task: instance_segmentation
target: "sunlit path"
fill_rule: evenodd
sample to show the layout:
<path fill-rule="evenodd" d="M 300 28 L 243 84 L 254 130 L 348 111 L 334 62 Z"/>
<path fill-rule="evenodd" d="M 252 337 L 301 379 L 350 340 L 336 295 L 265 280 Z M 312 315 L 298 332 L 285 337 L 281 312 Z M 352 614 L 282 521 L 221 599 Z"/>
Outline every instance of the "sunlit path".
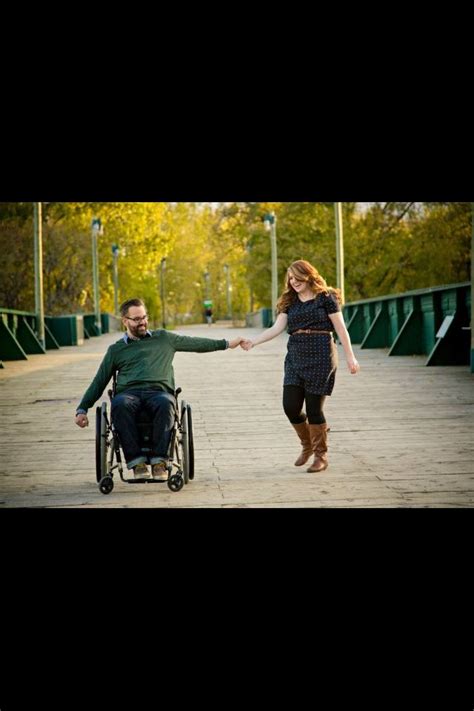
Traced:
<path fill-rule="evenodd" d="M 323 474 L 309 474 L 292 466 L 299 450 L 296 437 L 281 408 L 281 387 L 286 335 L 246 353 L 238 350 L 203 354 L 178 353 L 174 361 L 176 380 L 193 409 L 196 468 L 196 478 L 179 493 L 172 493 L 165 485 L 130 486 L 117 479 L 113 493 L 104 497 L 96 487 L 94 466 L 94 411 L 90 428 L 82 432 L 74 424 L 74 409 L 93 376 L 107 346 L 119 337 L 117 333 L 91 339 L 79 347 L 67 347 L 21 361 L 10 361 L 0 375 L 0 507 L 399 507 L 474 506 L 474 380 L 467 367 L 424 367 L 425 357 L 387 357 L 386 351 L 354 349 L 363 369 L 358 376 L 351 376 L 346 369 L 342 349 L 335 390 L 324 411 L 332 429 L 329 438 L 330 467 Z M 250 336 L 258 330 L 201 326 L 182 328 L 182 333 L 218 338 L 241 334 Z"/>

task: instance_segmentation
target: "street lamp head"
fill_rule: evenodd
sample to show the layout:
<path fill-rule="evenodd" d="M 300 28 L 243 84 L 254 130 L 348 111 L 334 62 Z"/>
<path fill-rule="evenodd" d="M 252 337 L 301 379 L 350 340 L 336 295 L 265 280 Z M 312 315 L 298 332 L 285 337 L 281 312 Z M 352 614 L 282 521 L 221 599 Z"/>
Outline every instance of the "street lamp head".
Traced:
<path fill-rule="evenodd" d="M 271 226 L 274 224 L 275 220 L 275 214 L 273 213 L 268 213 L 262 218 L 263 220 L 266 231 L 270 231 L 271 230 Z"/>
<path fill-rule="evenodd" d="M 92 229 L 96 234 L 101 235 L 102 235 L 104 231 L 103 228 L 100 218 L 94 218 L 92 221 Z"/>

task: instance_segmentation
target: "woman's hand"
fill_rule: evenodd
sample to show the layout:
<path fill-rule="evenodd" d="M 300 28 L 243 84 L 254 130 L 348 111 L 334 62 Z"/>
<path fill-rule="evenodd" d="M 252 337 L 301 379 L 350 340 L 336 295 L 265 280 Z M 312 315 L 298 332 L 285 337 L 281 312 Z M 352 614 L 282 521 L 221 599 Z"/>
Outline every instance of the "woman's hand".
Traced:
<path fill-rule="evenodd" d="M 250 350 L 254 347 L 254 343 L 249 339 L 243 339 L 240 345 L 245 351 L 249 351 Z"/>
<path fill-rule="evenodd" d="M 358 362 L 355 357 L 352 357 L 347 359 L 347 364 L 351 374 L 357 374 L 360 370 L 360 366 Z"/>

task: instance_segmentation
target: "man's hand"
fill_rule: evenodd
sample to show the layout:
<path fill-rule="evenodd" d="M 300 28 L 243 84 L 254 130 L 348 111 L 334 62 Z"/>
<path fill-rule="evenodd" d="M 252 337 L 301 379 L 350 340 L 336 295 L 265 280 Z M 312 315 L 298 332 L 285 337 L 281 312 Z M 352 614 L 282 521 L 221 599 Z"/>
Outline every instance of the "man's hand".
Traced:
<path fill-rule="evenodd" d="M 242 341 L 244 340 L 243 337 L 239 336 L 231 340 L 229 340 L 229 347 L 230 349 L 234 349 L 239 346 Z"/>
<path fill-rule="evenodd" d="M 88 427 L 89 423 L 87 415 L 83 414 L 77 414 L 75 418 L 75 424 L 82 428 Z"/>
<path fill-rule="evenodd" d="M 251 350 L 254 346 L 253 342 L 249 339 L 243 339 L 241 343 L 240 344 L 241 348 L 242 348 L 246 351 L 247 351 Z"/>

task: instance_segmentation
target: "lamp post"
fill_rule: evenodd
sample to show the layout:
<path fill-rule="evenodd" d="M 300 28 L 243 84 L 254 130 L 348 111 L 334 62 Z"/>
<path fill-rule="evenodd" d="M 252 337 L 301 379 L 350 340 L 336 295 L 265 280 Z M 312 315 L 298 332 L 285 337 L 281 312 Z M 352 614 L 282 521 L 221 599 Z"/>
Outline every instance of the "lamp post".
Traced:
<path fill-rule="evenodd" d="M 253 313 L 253 291 L 252 284 L 250 276 L 248 278 L 249 294 L 249 298 L 250 302 L 249 307 L 250 313 Z M 249 240 L 246 245 L 246 249 L 248 257 L 248 263 L 250 264 L 251 251 L 252 247 L 251 243 Z M 249 267 L 248 270 L 249 272 Z"/>
<path fill-rule="evenodd" d="M 226 284 L 227 306 L 227 318 L 231 320 L 232 318 L 232 311 L 231 294 L 232 288 L 230 282 L 230 268 L 228 264 L 224 264 L 224 270 L 226 274 Z"/>
<path fill-rule="evenodd" d="M 103 234 L 103 230 L 100 218 L 94 218 L 92 221 L 91 232 L 92 230 L 92 249 L 93 271 L 93 285 L 94 301 L 95 325 L 98 335 L 102 334 L 101 323 L 100 305 L 99 284 L 98 253 L 97 236 Z"/>
<path fill-rule="evenodd" d="M 44 302 L 43 297 L 43 268 L 42 245 L 42 202 L 34 203 L 34 261 L 35 283 L 35 303 L 36 327 L 38 339 L 45 350 Z"/>
<path fill-rule="evenodd" d="M 274 324 L 276 317 L 276 307 L 278 295 L 278 285 L 277 262 L 276 222 L 276 216 L 274 211 L 265 215 L 264 220 L 265 229 L 270 232 L 271 250 L 271 265 L 272 283 L 271 290 L 272 300 L 271 298 L 272 306 L 272 321 Z"/>
<path fill-rule="evenodd" d="M 344 259 L 343 236 L 342 207 L 342 203 L 339 202 L 334 203 L 335 213 L 336 237 L 336 259 L 337 281 L 337 286 L 341 291 L 342 300 L 344 304 L 344 292 L 345 288 L 344 281 Z"/>
<path fill-rule="evenodd" d="M 166 330 L 165 307 L 165 285 L 164 281 L 165 277 L 166 261 L 166 257 L 162 257 L 160 264 L 160 292 L 161 296 L 162 316 L 162 328 Z"/>
<path fill-rule="evenodd" d="M 120 251 L 119 246 L 115 244 L 112 245 L 113 263 L 114 289 L 114 310 L 115 316 L 119 316 L 118 299 L 118 258 Z"/>

